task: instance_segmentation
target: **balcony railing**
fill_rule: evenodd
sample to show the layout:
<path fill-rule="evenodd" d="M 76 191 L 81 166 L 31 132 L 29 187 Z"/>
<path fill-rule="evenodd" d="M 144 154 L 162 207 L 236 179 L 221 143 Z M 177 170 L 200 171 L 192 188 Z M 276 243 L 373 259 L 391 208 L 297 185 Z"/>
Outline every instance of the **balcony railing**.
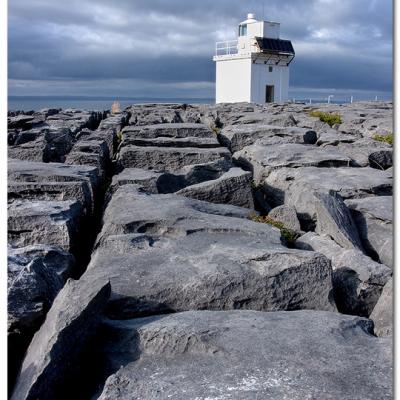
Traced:
<path fill-rule="evenodd" d="M 228 41 L 216 42 L 216 50 L 215 54 L 216 56 L 220 56 L 236 54 L 238 53 L 238 40 L 232 40 Z"/>

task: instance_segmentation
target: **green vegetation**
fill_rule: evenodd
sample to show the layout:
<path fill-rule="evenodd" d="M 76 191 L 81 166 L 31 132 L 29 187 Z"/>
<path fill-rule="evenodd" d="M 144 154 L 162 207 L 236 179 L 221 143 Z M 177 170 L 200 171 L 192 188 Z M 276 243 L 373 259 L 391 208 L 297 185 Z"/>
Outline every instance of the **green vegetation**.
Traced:
<path fill-rule="evenodd" d="M 392 146 L 393 146 L 394 140 L 394 135 L 392 134 L 385 135 L 381 135 L 375 134 L 373 137 L 374 140 L 382 142 L 387 143 Z"/>
<path fill-rule="evenodd" d="M 320 120 L 321 121 L 326 123 L 330 125 L 331 127 L 336 124 L 341 124 L 342 122 L 341 115 L 338 113 L 330 113 L 319 111 L 312 111 L 308 113 L 310 116 L 319 118 Z"/>
<path fill-rule="evenodd" d="M 215 134 L 216 135 L 217 135 L 221 132 L 221 128 L 215 127 L 212 128 L 212 129 Z"/>
<path fill-rule="evenodd" d="M 267 216 L 262 216 L 254 214 L 250 216 L 250 219 L 255 222 L 268 224 L 275 227 L 279 229 L 283 238 L 285 239 L 288 246 L 289 247 L 293 247 L 295 242 L 299 236 L 299 234 L 292 230 L 285 227 L 283 223 L 275 220 Z"/>
<path fill-rule="evenodd" d="M 118 145 L 122 142 L 123 138 L 123 134 L 122 131 L 119 131 L 116 136 L 117 140 L 117 145 Z"/>
<path fill-rule="evenodd" d="M 251 188 L 254 190 L 256 190 L 260 189 L 261 185 L 262 184 L 256 184 L 256 183 L 253 179 L 251 182 Z"/>

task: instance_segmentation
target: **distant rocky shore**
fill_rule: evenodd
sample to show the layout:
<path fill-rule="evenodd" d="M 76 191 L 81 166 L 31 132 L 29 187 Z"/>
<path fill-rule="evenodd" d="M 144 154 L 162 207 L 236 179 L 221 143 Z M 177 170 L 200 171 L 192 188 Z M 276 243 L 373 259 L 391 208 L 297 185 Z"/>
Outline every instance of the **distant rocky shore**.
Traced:
<path fill-rule="evenodd" d="M 9 393 L 12 400 L 37 399 L 183 399 L 392 399 L 392 298 L 393 246 L 392 242 L 393 146 L 393 103 L 367 102 L 342 105 L 250 104 L 191 105 L 185 104 L 136 104 L 120 112 L 61 109 L 8 113 L 8 332 Z"/>

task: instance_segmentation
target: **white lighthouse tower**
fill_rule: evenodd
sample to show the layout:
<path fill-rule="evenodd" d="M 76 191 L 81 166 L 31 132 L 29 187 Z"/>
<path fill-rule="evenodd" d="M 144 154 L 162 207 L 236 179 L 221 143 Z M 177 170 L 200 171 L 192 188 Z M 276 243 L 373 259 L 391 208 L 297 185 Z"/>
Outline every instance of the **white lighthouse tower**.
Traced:
<path fill-rule="evenodd" d="M 239 31 L 237 40 L 216 43 L 216 53 L 213 59 L 216 63 L 216 103 L 222 103 L 245 102 L 254 103 L 283 102 L 288 100 L 289 78 L 289 66 L 295 56 L 294 50 L 291 41 L 280 39 L 280 23 L 256 20 L 254 14 L 248 14 L 247 20 L 239 24 Z"/>

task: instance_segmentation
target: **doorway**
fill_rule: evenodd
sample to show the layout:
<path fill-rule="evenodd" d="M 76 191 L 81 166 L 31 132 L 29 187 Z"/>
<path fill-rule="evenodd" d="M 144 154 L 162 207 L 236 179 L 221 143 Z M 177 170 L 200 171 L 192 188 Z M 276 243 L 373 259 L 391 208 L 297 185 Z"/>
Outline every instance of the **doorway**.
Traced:
<path fill-rule="evenodd" d="M 267 85 L 266 88 L 266 103 L 270 103 L 274 102 L 274 86 L 272 85 Z"/>

